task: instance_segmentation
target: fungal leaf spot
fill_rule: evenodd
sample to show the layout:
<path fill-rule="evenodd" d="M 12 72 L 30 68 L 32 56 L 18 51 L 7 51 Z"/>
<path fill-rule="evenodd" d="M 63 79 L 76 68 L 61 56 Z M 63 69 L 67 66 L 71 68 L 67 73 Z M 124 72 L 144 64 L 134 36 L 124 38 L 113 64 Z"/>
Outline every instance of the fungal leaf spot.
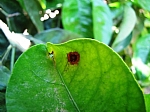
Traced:
<path fill-rule="evenodd" d="M 80 59 L 80 54 L 77 52 L 70 52 L 67 54 L 68 62 L 70 62 L 71 65 L 78 64 L 78 63 Z"/>

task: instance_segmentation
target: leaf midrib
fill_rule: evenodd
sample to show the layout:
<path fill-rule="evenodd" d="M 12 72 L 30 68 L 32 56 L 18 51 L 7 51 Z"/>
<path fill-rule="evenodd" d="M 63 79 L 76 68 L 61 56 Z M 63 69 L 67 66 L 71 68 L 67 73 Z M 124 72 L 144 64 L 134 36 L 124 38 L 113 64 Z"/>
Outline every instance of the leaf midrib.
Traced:
<path fill-rule="evenodd" d="M 78 112 L 80 112 L 80 110 L 72 95 L 67 86 L 66 85 L 66 84 L 61 74 L 57 68 L 56 69 L 58 74 L 67 92 L 69 96 L 73 103 L 73 104 Z"/>

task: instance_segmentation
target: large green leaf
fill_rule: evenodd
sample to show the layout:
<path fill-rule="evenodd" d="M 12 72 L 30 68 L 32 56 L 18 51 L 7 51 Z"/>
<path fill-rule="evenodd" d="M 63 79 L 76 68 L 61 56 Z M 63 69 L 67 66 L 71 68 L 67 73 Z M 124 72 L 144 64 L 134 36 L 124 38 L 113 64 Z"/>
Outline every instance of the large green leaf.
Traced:
<path fill-rule="evenodd" d="M 42 8 L 37 0 L 23 0 L 24 5 L 26 10 L 30 17 L 33 23 L 36 27 L 39 32 L 43 30 L 44 29 L 43 24 L 40 19 L 41 15 L 38 13 L 43 10 L 42 9 Z"/>
<path fill-rule="evenodd" d="M 120 26 L 120 31 L 115 40 L 112 46 L 113 49 L 118 52 L 122 50 L 128 45 L 129 45 L 130 42 L 132 37 L 131 34 L 132 31 L 135 25 L 136 21 L 136 16 L 134 11 L 131 6 L 127 5 L 124 6 L 124 11 L 123 20 Z"/>
<path fill-rule="evenodd" d="M 99 0 L 93 0 L 92 2 L 92 6 L 93 22 L 93 26 L 94 38 L 98 40 L 107 44 L 109 44 L 110 40 L 111 40 L 112 30 L 112 19 L 110 10 L 106 3 L 103 2 L 105 1 Z"/>
<path fill-rule="evenodd" d="M 111 49 L 105 45 L 94 40 L 88 39 L 79 39 L 60 44 L 55 45 L 47 42 L 47 48 L 44 44 L 34 46 L 22 54 L 16 63 L 10 80 L 7 89 L 6 99 L 7 107 L 7 111 L 15 112 L 26 111 L 44 111 L 46 112 L 63 111 L 76 112 L 74 111 L 99 112 L 119 112 L 117 111 L 126 112 L 145 112 L 145 106 L 143 94 L 130 71 L 120 57 Z"/>
<path fill-rule="evenodd" d="M 66 30 L 69 30 L 76 33 L 83 35 L 84 37 L 88 37 L 93 38 L 93 33 L 92 16 L 92 9 L 90 0 L 65 0 L 64 5 L 63 3 L 62 15 L 62 19 L 63 25 Z"/>
<path fill-rule="evenodd" d="M 138 39 L 138 40 L 134 46 L 134 52 L 132 60 L 133 65 L 136 69 L 137 70 L 136 74 L 139 80 L 141 80 L 141 84 L 144 86 L 145 85 L 150 84 L 150 64 L 149 66 L 150 60 L 150 34 L 149 34 L 147 35 L 146 35 Z"/>

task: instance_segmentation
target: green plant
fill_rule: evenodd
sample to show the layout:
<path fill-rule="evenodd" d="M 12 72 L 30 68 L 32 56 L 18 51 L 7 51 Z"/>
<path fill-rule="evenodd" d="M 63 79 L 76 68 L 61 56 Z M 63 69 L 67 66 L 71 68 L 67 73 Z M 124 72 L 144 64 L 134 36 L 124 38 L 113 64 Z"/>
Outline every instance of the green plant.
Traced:
<path fill-rule="evenodd" d="M 139 83 L 145 93 L 145 88 L 149 93 L 150 77 L 150 67 L 149 63 L 150 45 L 149 24 L 150 17 L 149 0 L 142 1 L 138 0 L 122 0 L 124 1 L 110 0 L 105 1 L 99 0 L 87 0 L 83 1 L 73 0 L 54 0 L 50 1 L 46 0 L 31 0 L 33 1 L 25 0 L 19 0 L 15 1 L 11 0 L 0 0 L 0 27 L 2 31 L 0 31 L 0 38 L 1 45 L 0 54 L 2 58 L 0 64 L 0 85 L 0 104 L 1 102 L 0 111 L 5 111 L 5 91 L 8 82 L 7 94 L 7 110 L 15 109 L 14 111 L 21 109 L 29 109 L 16 104 L 14 108 L 11 106 L 13 102 L 10 103 L 12 95 L 15 99 L 14 102 L 18 102 L 20 100 L 15 97 L 23 94 L 21 90 L 28 90 L 27 87 L 34 93 L 30 92 L 19 99 L 25 99 L 24 103 L 28 102 L 27 97 L 35 95 L 34 91 L 40 91 L 42 88 L 38 89 L 37 86 L 49 89 L 57 88 L 55 82 L 52 84 L 50 79 L 55 78 L 60 80 L 65 79 L 65 90 L 61 87 L 66 94 L 73 99 L 72 101 L 65 100 L 69 106 L 71 102 L 77 110 L 85 110 L 91 107 L 91 110 L 96 109 L 92 103 L 88 106 L 84 106 L 84 103 L 79 101 L 75 94 L 83 96 L 84 90 L 82 94 L 77 93 L 73 83 L 73 85 L 66 84 L 67 78 L 62 75 L 71 70 L 76 73 L 75 69 L 74 67 L 78 66 L 80 72 L 89 69 L 94 70 L 96 75 L 103 76 L 97 72 L 101 66 L 100 71 L 109 71 L 111 76 L 118 71 L 127 72 L 127 76 L 131 78 L 125 77 L 124 84 L 128 85 L 131 81 L 134 86 L 133 91 L 140 97 L 131 99 L 129 100 L 135 105 L 128 105 L 124 106 L 120 104 L 118 107 L 114 103 L 112 108 L 107 108 L 108 111 L 125 108 L 131 110 L 128 108 L 135 108 L 140 105 L 144 107 L 140 110 L 149 112 L 149 95 L 142 94 L 140 87 L 138 86 Z M 133 95 L 130 90 L 124 91 L 127 89 L 121 86 L 122 84 L 118 81 L 122 75 L 120 76 L 116 74 L 116 80 L 114 88 L 111 84 L 109 79 L 105 80 L 102 77 L 103 83 L 95 82 L 102 90 L 103 86 L 107 90 L 106 84 L 113 93 L 111 97 L 117 105 L 118 101 L 117 98 L 123 98 L 119 95 L 126 91 L 125 98 L 126 99 Z M 102 94 L 95 89 L 94 82 L 97 78 L 92 78 L 90 84 L 87 79 L 83 80 L 84 83 L 78 86 L 82 88 L 81 86 L 86 87 L 85 92 L 88 92 L 87 96 L 92 97 L 90 99 L 105 96 Z M 67 54 L 70 52 L 78 52 L 81 54 L 80 60 L 73 65 L 69 65 L 67 58 Z M 39 103 L 39 108 L 41 107 L 40 103 L 47 105 L 51 102 L 44 96 L 45 102 L 35 98 L 37 102 L 34 104 Z M 64 72 L 62 74 L 62 70 L 59 70 L 60 65 L 55 63 L 61 59 L 62 65 L 66 63 Z M 26 86 L 21 89 L 20 84 L 31 84 L 35 81 L 41 81 L 40 85 L 34 82 L 33 86 Z M 111 64 L 115 66 L 119 65 L 124 67 L 115 71 L 113 67 L 110 67 L 112 71 L 108 68 Z M 84 63 L 88 63 L 89 58 L 95 61 L 89 63 L 90 67 L 84 67 Z M 120 87 L 124 90 L 115 96 L 115 92 Z M 50 94 L 46 91 L 37 98 L 42 98 L 46 93 L 46 95 Z M 48 47 L 44 45 L 47 41 L 58 45 L 48 44 Z M 112 54 L 116 56 L 116 61 L 110 59 Z M 97 49 L 96 53 L 95 48 L 101 48 L 101 46 L 105 46 L 105 50 Z M 77 40 L 68 42 L 64 44 L 59 44 L 76 38 Z M 82 77 L 81 73 L 78 80 L 72 82 L 76 84 Z M 21 104 L 28 107 L 35 105 L 29 102 L 29 105 Z M 78 40 L 77 38 L 91 38 L 96 40 L 84 39 Z M 31 48 L 31 49 L 27 50 L 31 45 L 40 44 Z M 41 65 L 41 69 L 45 72 L 41 71 L 37 72 L 40 68 L 36 65 Z M 133 77 L 128 68 L 132 69 L 134 75 Z M 123 62 L 115 52 L 115 51 L 122 57 Z M 99 96 L 93 93 L 93 98 L 91 95 L 95 90 Z M 97 108 L 105 110 L 103 107 L 104 102 L 101 107 Z M 26 52 L 22 54 L 18 60 L 19 55 L 26 50 Z M 52 52 L 50 48 L 57 48 Z M 29 58 L 30 62 L 23 62 Z M 89 92 L 88 88 L 93 88 L 94 89 Z M 12 75 L 10 81 L 8 81 L 11 73 Z M 14 62 L 18 59 L 14 68 Z M 92 85 L 87 87 L 85 83 Z M 105 103 L 110 101 L 106 98 Z M 8 54 L 12 48 L 11 55 Z M 28 68 L 23 69 L 26 66 L 31 66 Z M 72 107 L 67 107 L 67 109 L 73 109 Z M 42 65 L 38 63 L 43 62 L 45 63 Z M 24 35 L 27 30 L 28 35 Z M 39 56 L 44 56 L 40 60 Z M 74 77 L 70 76 L 68 78 L 72 79 Z M 50 83 L 50 88 L 46 86 Z M 125 62 L 129 66 L 127 67 L 124 63 Z M 54 101 L 57 105 L 58 100 Z M 95 40 L 102 42 L 103 43 L 96 42 Z M 61 97 L 63 100 L 67 97 Z M 95 47 L 90 46 L 91 43 Z M 85 58 L 84 54 L 88 54 Z M 47 69 L 49 65 L 51 69 Z M 30 76 L 26 78 L 26 74 Z M 50 77 L 46 75 L 50 73 Z M 52 77 L 55 75 L 60 77 Z M 31 79 L 35 76 L 35 80 Z M 135 77 L 138 83 L 135 81 L 134 76 Z M 109 97 L 109 93 L 105 97 Z M 73 100 L 77 100 L 77 104 Z M 47 48 L 50 54 L 48 55 Z M 22 76 L 18 77 L 17 78 L 18 74 Z M 137 104 L 141 101 L 142 104 Z M 92 63 L 97 63 L 97 67 L 96 65 Z M 145 102 L 147 107 L 145 109 Z M 100 51 L 101 55 L 98 55 Z M 104 56 L 107 54 L 110 56 Z M 128 86 L 129 88 L 133 88 Z"/>
<path fill-rule="evenodd" d="M 86 39 L 79 39 L 77 40 L 71 41 L 63 44 L 55 45 L 47 42 L 47 47 L 44 45 L 38 45 L 31 48 L 21 55 L 21 56 L 16 63 L 10 80 L 7 88 L 6 101 L 8 111 L 90 111 L 121 111 L 128 112 L 135 111 L 146 112 L 143 94 L 131 73 L 129 69 L 118 55 L 111 49 L 105 45 L 94 40 Z"/>

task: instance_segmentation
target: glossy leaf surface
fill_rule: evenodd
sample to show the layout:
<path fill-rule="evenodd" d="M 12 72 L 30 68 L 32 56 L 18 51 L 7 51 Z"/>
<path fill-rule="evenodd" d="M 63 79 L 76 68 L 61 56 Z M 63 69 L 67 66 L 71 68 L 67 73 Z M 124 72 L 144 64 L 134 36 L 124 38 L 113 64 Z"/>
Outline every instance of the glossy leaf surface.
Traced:
<path fill-rule="evenodd" d="M 32 47 L 21 56 L 16 63 L 9 83 L 7 89 L 6 102 L 8 111 L 45 111 L 68 111 L 72 112 L 79 111 L 93 112 L 104 111 L 113 112 L 117 111 L 126 112 L 131 112 L 135 111 L 145 112 L 145 107 L 143 94 L 135 80 L 132 75 L 130 71 L 120 57 L 111 49 L 105 45 L 97 41 L 89 39 L 79 39 L 60 44 L 56 44 L 47 43 L 47 47 L 43 44 Z"/>

